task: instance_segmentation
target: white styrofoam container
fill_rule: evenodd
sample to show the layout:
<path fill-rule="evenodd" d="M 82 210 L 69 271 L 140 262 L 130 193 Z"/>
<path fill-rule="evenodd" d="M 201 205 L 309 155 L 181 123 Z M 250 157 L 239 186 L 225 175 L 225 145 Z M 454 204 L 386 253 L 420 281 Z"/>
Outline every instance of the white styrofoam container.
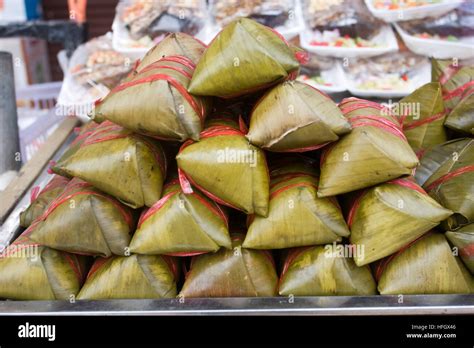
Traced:
<path fill-rule="evenodd" d="M 316 88 L 328 94 L 339 93 L 343 92 L 347 90 L 345 77 L 344 72 L 340 63 L 341 62 L 336 59 L 331 69 L 326 70 L 322 70 L 320 74 L 323 79 L 333 81 L 333 85 L 330 86 L 313 83 L 315 84 L 308 83 L 307 81 L 302 81 L 311 85 Z"/>
<path fill-rule="evenodd" d="M 341 58 L 371 57 L 398 50 L 398 45 L 395 34 L 390 26 L 388 25 L 382 27 L 380 31 L 371 41 L 381 46 L 378 47 L 354 47 L 356 48 L 346 47 L 316 46 L 310 44 L 311 40 L 312 32 L 308 30 L 305 31 L 300 34 L 300 41 L 302 48 L 310 52 L 325 56 L 329 56 Z"/>
<path fill-rule="evenodd" d="M 410 35 L 399 26 L 395 24 L 393 24 L 408 48 L 415 53 L 426 56 L 433 57 L 437 59 L 451 59 L 449 58 L 468 59 L 474 57 L 474 44 L 471 44 L 463 42 L 454 42 L 443 40 L 429 39 L 421 38 Z"/>
<path fill-rule="evenodd" d="M 421 68 L 412 76 L 411 81 L 410 88 L 401 90 L 380 90 L 374 89 L 370 90 L 357 88 L 355 83 L 350 77 L 348 73 L 343 73 L 346 81 L 347 88 L 351 94 L 355 95 L 355 96 L 368 98 L 372 97 L 381 98 L 399 98 L 404 97 L 412 93 L 418 88 L 431 81 L 431 67 L 429 63 L 427 63 Z"/>
<path fill-rule="evenodd" d="M 423 18 L 432 16 L 435 17 L 448 12 L 458 7 L 464 0 L 443 0 L 439 3 L 432 4 L 396 10 L 380 9 L 376 9 L 373 5 L 373 0 L 365 0 L 365 3 L 372 15 L 389 23 L 393 22 L 410 20 Z"/>

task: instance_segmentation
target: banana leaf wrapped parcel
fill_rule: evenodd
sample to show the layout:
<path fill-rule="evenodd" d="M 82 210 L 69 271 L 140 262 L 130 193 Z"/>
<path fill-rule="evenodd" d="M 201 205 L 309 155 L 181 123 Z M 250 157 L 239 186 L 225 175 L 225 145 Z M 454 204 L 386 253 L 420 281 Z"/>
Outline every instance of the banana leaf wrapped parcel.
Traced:
<path fill-rule="evenodd" d="M 31 225 L 32 222 L 42 215 L 45 210 L 48 206 L 64 189 L 68 183 L 69 179 L 58 175 L 54 175 L 48 183 L 41 191 L 39 186 L 34 187 L 31 193 L 31 203 L 27 209 L 20 214 L 20 226 L 25 227 L 25 228 Z"/>
<path fill-rule="evenodd" d="M 176 285 L 179 273 L 179 266 L 175 259 L 166 256 L 152 255 L 139 255 L 133 254 L 129 256 L 115 256 L 108 258 L 98 258 L 93 265 L 87 276 L 85 283 L 77 297 L 79 300 L 90 299 L 146 299 L 169 298 L 175 297 L 177 292 Z"/>
<path fill-rule="evenodd" d="M 354 201 L 348 215 L 348 224 L 351 231 L 350 240 L 352 244 L 364 246 L 364 252 L 354 256 L 355 263 L 359 266 L 365 265 L 394 253 L 405 245 L 414 240 L 433 228 L 452 214 L 450 210 L 444 208 L 433 199 L 419 186 L 413 180 L 401 178 L 393 180 L 362 191 Z"/>
<path fill-rule="evenodd" d="M 207 127 L 201 134 L 199 142 L 188 141 L 183 144 L 176 158 L 179 170 L 179 177 L 183 192 L 187 194 L 192 192 L 191 184 L 216 202 L 242 211 L 248 214 L 256 214 L 266 216 L 268 212 L 269 186 L 269 177 L 265 154 L 262 150 L 250 144 L 245 137 L 244 130 L 231 120 L 212 119 L 208 122 Z"/>
<path fill-rule="evenodd" d="M 443 90 L 443 97 L 446 109 L 448 115 L 445 124 L 449 128 L 461 132 L 473 134 L 474 126 L 474 65 L 457 62 L 455 65 L 452 60 L 440 60 L 432 59 L 432 80 L 441 83 Z"/>
<path fill-rule="evenodd" d="M 401 115 L 401 122 L 403 125 L 403 131 L 412 149 L 417 153 L 427 148 L 447 141 L 447 137 L 446 130 L 443 125 L 446 117 L 441 88 L 440 84 L 436 82 L 432 82 L 424 85 L 413 92 L 413 93 L 399 101 L 398 105 L 402 106 L 411 112 Z M 419 109 L 415 111 L 414 105 L 419 105 Z"/>
<path fill-rule="evenodd" d="M 130 252 L 141 254 L 162 254 L 186 256 L 209 252 L 216 252 L 221 247 L 231 249 L 231 242 L 228 230 L 228 223 L 226 214 L 219 205 L 197 191 L 190 194 L 183 194 L 178 180 L 174 179 L 165 186 L 162 198 L 149 209 L 144 211 L 138 223 L 137 229 L 130 244 Z"/>
<path fill-rule="evenodd" d="M 299 61 L 303 61 L 307 57 L 303 52 L 292 49 L 284 39 L 276 32 L 269 28 L 247 18 L 241 18 L 231 22 L 215 37 L 203 54 L 197 66 L 189 87 L 189 92 L 194 95 L 207 96 L 214 96 L 226 98 L 234 97 L 264 89 L 287 79 L 295 79 L 299 66 Z"/>
<path fill-rule="evenodd" d="M 321 174 L 318 191 L 318 196 L 323 197 L 345 193 L 372 186 L 405 175 L 409 175 L 418 164 L 418 160 L 401 129 L 398 119 L 393 116 L 381 104 L 356 98 L 346 98 L 339 105 L 343 113 L 347 117 L 353 128 L 351 132 L 345 135 L 341 139 L 325 148 L 321 156 Z"/>
<path fill-rule="evenodd" d="M 448 230 L 454 230 L 464 225 L 474 222 L 474 175 L 474 139 L 468 138 L 462 138 L 449 141 L 443 144 L 438 145 L 430 149 L 423 154 L 420 164 L 415 173 L 415 178 L 431 196 L 443 206 L 455 212 L 442 225 Z"/>
<path fill-rule="evenodd" d="M 243 297 L 276 296 L 277 292 L 278 280 L 272 256 L 267 251 L 253 250 L 242 248 L 242 244 L 243 236 L 238 234 L 232 234 L 232 250 L 229 250 L 221 248 L 217 253 L 195 256 L 192 260 L 190 269 L 186 276 L 185 281 L 179 296 L 188 297 Z"/>
<path fill-rule="evenodd" d="M 43 214 L 35 222 L 35 227 L 29 235 L 31 241 L 56 249 L 81 254 L 106 256 L 117 255 L 124 255 L 129 244 L 131 234 L 134 228 L 134 219 L 131 210 L 112 197 L 103 193 L 89 184 L 75 177 L 65 188 L 63 192 L 51 203 Z"/>
<path fill-rule="evenodd" d="M 288 253 L 280 278 L 279 289 L 279 294 L 287 296 L 291 295 L 298 296 L 328 296 L 332 295 L 341 296 L 375 295 L 377 293 L 375 280 L 372 276 L 369 266 L 356 266 L 352 258 L 349 254 L 355 253 L 351 246 L 338 244 L 334 243 L 323 246 L 319 246 L 305 247 L 293 249 Z M 344 254 L 347 249 L 347 255 Z"/>
<path fill-rule="evenodd" d="M 86 257 L 52 249 L 36 243 L 29 239 L 29 235 L 36 226 L 34 223 L 10 245 L 0 253 L 0 298 L 15 300 L 68 300 L 76 296 L 81 288 L 86 273 L 87 263 Z"/>
<path fill-rule="evenodd" d="M 342 240 L 342 237 L 348 237 L 350 233 L 337 201 L 334 197 L 318 198 L 317 194 L 318 178 L 315 169 L 309 169 L 296 162 L 291 165 L 274 168 L 271 173 L 269 212 L 267 217 L 255 215 L 249 215 L 248 222 L 248 228 L 243 247 L 255 249 L 279 249 L 300 246 L 324 244 Z"/>
<path fill-rule="evenodd" d="M 86 124 L 80 128 L 79 132 L 72 142 L 71 142 L 65 151 L 57 162 L 51 161 L 50 172 L 69 178 L 73 177 L 60 169 L 63 163 L 77 151 L 88 137 L 96 130 L 94 129 L 100 125 L 96 121 L 91 121 Z"/>
<path fill-rule="evenodd" d="M 454 256 L 450 247 L 444 235 L 436 233 L 428 233 L 403 248 L 398 252 L 383 260 L 376 266 L 376 279 L 378 279 L 378 289 L 381 295 L 410 294 L 451 294 L 474 293 L 474 279 L 458 258 Z"/>
<path fill-rule="evenodd" d="M 54 168 L 62 171 L 71 176 L 77 177 L 92 184 L 97 188 L 115 197 L 124 203 L 134 208 L 153 205 L 161 196 L 161 192 L 166 173 L 166 158 L 160 144 L 154 140 L 134 133 L 107 121 L 98 126 L 95 130 L 72 155 L 57 163 Z"/>
<path fill-rule="evenodd" d="M 458 248 L 458 253 L 461 259 L 474 276 L 474 225 L 472 223 L 461 228 L 456 231 L 447 231 L 445 234 L 446 238 L 456 247 Z"/>
<path fill-rule="evenodd" d="M 135 132 L 166 140 L 183 141 L 190 138 L 198 141 L 209 107 L 209 99 L 191 95 L 188 91 L 188 86 L 194 73 L 195 65 L 190 59 L 184 56 L 166 56 L 148 65 L 113 89 L 105 98 L 96 102 L 92 117 L 104 118 Z"/>
<path fill-rule="evenodd" d="M 183 56 L 191 60 L 193 64 L 197 64 L 207 46 L 197 39 L 185 33 L 178 32 L 176 33 L 170 33 L 162 40 L 147 52 L 134 71 L 139 72 L 149 65 L 163 58 L 170 56 Z"/>
<path fill-rule="evenodd" d="M 339 139 L 338 137 L 351 131 L 350 124 L 333 101 L 323 93 L 311 86 L 299 81 L 287 81 L 269 90 L 256 104 L 251 115 L 249 130 L 247 137 L 252 144 L 271 151 L 282 152 L 300 152 L 314 150 Z"/>

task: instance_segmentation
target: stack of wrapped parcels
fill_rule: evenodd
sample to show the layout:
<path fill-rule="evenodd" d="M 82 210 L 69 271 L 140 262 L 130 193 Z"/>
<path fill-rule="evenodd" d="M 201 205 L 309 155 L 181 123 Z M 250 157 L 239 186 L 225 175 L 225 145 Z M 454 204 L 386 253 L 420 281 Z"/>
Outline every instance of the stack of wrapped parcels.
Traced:
<path fill-rule="evenodd" d="M 433 81 L 399 102 L 420 107 L 399 112 L 371 101 L 348 97 L 338 105 L 322 92 L 296 79 L 307 54 L 289 44 L 273 30 L 250 19 L 237 19 L 228 24 L 207 47 L 186 33 L 171 34 L 153 48 L 126 78 L 114 87 L 106 97 L 97 101 L 89 122 L 63 156 L 51 169 L 55 174 L 46 188 L 33 190 L 31 206 L 21 215 L 21 224 L 27 229 L 3 251 L 0 260 L 0 298 L 21 300 L 88 299 L 129 299 L 189 297 L 307 296 L 400 294 L 457 294 L 474 292 L 474 170 L 473 109 L 468 100 L 472 97 L 472 67 L 452 66 L 447 62 L 433 61 Z"/>

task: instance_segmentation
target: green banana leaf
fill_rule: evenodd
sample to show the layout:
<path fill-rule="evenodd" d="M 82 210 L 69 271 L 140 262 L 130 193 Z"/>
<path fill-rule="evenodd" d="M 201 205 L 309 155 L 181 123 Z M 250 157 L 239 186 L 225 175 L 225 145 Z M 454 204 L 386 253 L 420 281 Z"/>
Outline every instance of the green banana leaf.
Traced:
<path fill-rule="evenodd" d="M 206 45 L 197 39 L 185 33 L 177 32 L 179 33 L 170 33 L 162 40 L 147 52 L 135 70 L 139 72 L 149 65 L 165 57 L 172 56 L 183 56 L 188 58 L 195 64 L 197 64 L 205 49 L 206 49 Z"/>
<path fill-rule="evenodd" d="M 159 200 L 166 173 L 166 159 L 160 144 L 154 140 L 134 133 L 110 122 L 103 122 L 87 139 L 74 154 L 57 163 L 55 167 L 71 176 L 77 177 L 92 184 L 99 189 L 115 197 L 135 209 L 143 206 L 151 206 Z"/>
<path fill-rule="evenodd" d="M 276 32 L 250 19 L 241 18 L 232 22 L 223 29 L 208 46 L 198 63 L 189 88 L 190 94 L 206 96 L 231 97 L 242 95 L 265 88 L 289 78 L 289 75 L 295 75 L 299 68 L 299 63 L 295 56 L 295 52 L 287 44 Z"/>
<path fill-rule="evenodd" d="M 444 234 L 450 242 L 456 247 L 458 248 L 458 253 L 460 257 L 469 270 L 474 276 L 474 224 L 470 224 L 461 228 L 456 231 L 448 231 Z"/>
<path fill-rule="evenodd" d="M 401 130 L 398 120 L 390 115 L 380 104 L 356 98 L 346 98 L 338 105 L 351 123 L 353 127 L 352 131 L 333 144 L 329 145 L 323 152 L 321 159 L 321 173 L 318 191 L 318 197 L 325 197 L 349 192 L 368 187 L 405 175 L 409 175 L 418 164 L 418 159 L 408 143 Z"/>
<path fill-rule="evenodd" d="M 398 105 L 409 107 L 411 112 L 407 114 L 401 115 L 403 122 L 403 131 L 411 147 L 416 153 L 427 148 L 447 141 L 447 136 L 446 131 L 443 125 L 445 118 L 445 110 L 442 96 L 441 85 L 435 81 L 424 85 L 416 90 L 408 96 L 400 100 Z M 415 113 L 414 105 L 419 105 L 419 114 Z"/>
<path fill-rule="evenodd" d="M 130 240 L 130 236 L 134 228 L 134 221 L 131 211 L 112 197 L 107 195 L 80 179 L 74 178 L 65 188 L 63 192 L 49 205 L 47 210 L 35 222 L 35 228 L 29 236 L 32 241 L 55 249 L 82 254 L 108 256 L 113 255 L 124 255 L 127 251 Z"/>
<path fill-rule="evenodd" d="M 34 224 L 0 254 L 0 298 L 15 300 L 69 300 L 77 295 L 85 277 L 87 264 L 86 257 L 55 250 L 32 242 L 27 236 L 34 228 Z"/>
<path fill-rule="evenodd" d="M 209 99 L 190 95 L 187 89 L 194 71 L 194 64 L 190 59 L 183 56 L 167 56 L 147 66 L 112 90 L 104 99 L 96 102 L 92 117 L 103 117 L 111 121 L 135 132 L 166 140 L 179 141 L 184 141 L 189 138 L 198 140 L 209 108 L 210 108 Z"/>
<path fill-rule="evenodd" d="M 212 199 L 221 204 L 227 205 L 249 214 L 255 213 L 259 215 L 266 216 L 268 212 L 269 186 L 269 175 L 264 152 L 258 148 L 250 144 L 243 133 L 232 120 L 212 120 L 208 127 L 201 133 L 201 140 L 197 142 L 189 141 L 182 146 L 176 158 L 180 174 L 180 179 L 184 193 L 191 193 L 188 181 Z"/>
<path fill-rule="evenodd" d="M 100 258 L 96 260 L 87 277 L 86 281 L 77 298 L 80 300 L 91 299 L 146 299 L 169 298 L 175 297 L 177 292 L 176 285 L 178 278 L 179 270 L 178 263 L 172 258 L 164 256 L 152 255 L 131 255 L 129 256 L 114 256 L 106 259 Z"/>
<path fill-rule="evenodd" d="M 408 179 L 397 179 L 387 183 L 381 184 L 361 192 L 353 204 L 348 216 L 348 222 L 351 230 L 350 243 L 364 247 L 364 252 L 355 256 L 354 261 L 359 266 L 365 265 L 389 255 L 393 253 L 433 228 L 452 214 L 450 210 L 444 208 L 429 196 L 420 186 Z"/>
<path fill-rule="evenodd" d="M 445 122 L 445 126 L 456 131 L 461 132 L 474 134 L 474 95 L 470 95 L 472 96 L 467 97 L 457 104 L 452 110 L 449 114 Z"/>
<path fill-rule="evenodd" d="M 69 179 L 55 174 L 45 187 L 35 196 L 37 191 L 39 190 L 39 187 L 35 187 L 32 192 L 31 199 L 31 203 L 27 209 L 20 214 L 20 226 L 25 227 L 25 228 L 31 225 L 31 223 L 44 213 L 45 210 L 52 201 L 62 192 L 69 181 Z"/>
<path fill-rule="evenodd" d="M 286 259 L 280 279 L 279 288 L 279 294 L 286 296 L 292 295 L 297 296 L 364 296 L 376 294 L 376 283 L 372 276 L 370 268 L 367 266 L 357 267 L 352 258 L 344 254 L 344 250 L 348 250 L 348 254 L 352 252 L 348 246 L 333 243 L 323 246 L 317 246 L 294 249 L 291 250 Z"/>
<path fill-rule="evenodd" d="M 256 215 L 249 216 L 249 222 L 248 231 L 242 247 L 256 249 L 277 249 L 301 246 L 324 244 L 342 240 L 342 237 L 348 237 L 350 233 L 338 204 L 334 198 L 317 198 L 318 179 L 314 170 L 312 174 L 300 171 L 301 165 L 288 165 L 283 169 L 272 170 L 270 190 L 269 212 L 267 218 Z"/>
<path fill-rule="evenodd" d="M 247 137 L 252 144 L 270 151 L 281 152 L 300 152 L 314 150 L 339 139 L 338 137 L 351 131 L 351 127 L 348 121 L 334 102 L 324 94 L 311 86 L 297 81 L 288 81 L 275 86 L 260 99 L 252 111 L 249 130 Z"/>
<path fill-rule="evenodd" d="M 379 279 L 378 284 L 378 289 L 381 295 L 416 294 L 449 294 L 474 293 L 474 279 L 465 268 L 461 261 L 453 255 L 450 247 L 445 237 L 441 234 L 433 233 L 423 237 L 411 245 L 407 246 L 400 252 L 385 260 L 378 265 L 376 273 Z"/>
<path fill-rule="evenodd" d="M 182 192 L 178 180 L 171 180 L 164 188 L 163 197 L 148 210 L 144 211 L 130 245 L 130 252 L 141 254 L 177 254 L 186 255 L 198 253 L 215 252 L 221 247 L 231 249 L 231 242 L 228 230 L 227 216 L 220 206 L 197 191 L 187 195 Z"/>
<path fill-rule="evenodd" d="M 472 128 L 474 127 L 473 114 L 472 110 L 474 101 L 474 66 L 458 62 L 455 66 L 452 60 L 440 60 L 432 59 L 432 80 L 442 84 L 444 101 L 448 114 L 445 125 L 454 130 L 467 133 L 471 133 Z"/>
<path fill-rule="evenodd" d="M 442 85 L 443 93 L 445 97 L 445 105 L 448 110 L 453 109 L 463 98 L 462 93 L 458 94 L 450 95 L 450 92 L 452 92 L 463 85 L 468 84 L 474 79 L 474 66 L 466 65 L 458 61 L 457 64 L 453 64 L 453 60 L 442 60 L 432 59 L 432 82 L 438 82 Z"/>
<path fill-rule="evenodd" d="M 470 138 L 464 138 L 462 139 L 456 139 L 434 147 L 423 154 L 419 168 L 416 169 L 415 177 L 427 192 L 444 207 L 454 212 L 443 224 L 443 227 L 448 230 L 455 230 L 464 225 L 474 222 L 474 187 L 472 184 L 474 180 L 474 140 Z"/>
<path fill-rule="evenodd" d="M 252 250 L 243 248 L 242 245 L 243 235 L 232 234 L 232 250 L 220 249 L 216 254 L 206 254 L 195 256 L 192 260 L 190 271 L 187 274 L 180 296 L 187 297 L 242 297 L 277 296 L 277 284 L 278 280 L 272 257 L 267 251 Z"/>
<path fill-rule="evenodd" d="M 80 128 L 80 130 L 78 134 L 65 151 L 60 158 L 57 163 L 52 162 L 53 166 L 51 166 L 51 171 L 59 175 L 69 178 L 72 177 L 60 169 L 61 165 L 79 149 L 84 141 L 96 130 L 94 129 L 100 125 L 94 121 L 90 121 Z"/>

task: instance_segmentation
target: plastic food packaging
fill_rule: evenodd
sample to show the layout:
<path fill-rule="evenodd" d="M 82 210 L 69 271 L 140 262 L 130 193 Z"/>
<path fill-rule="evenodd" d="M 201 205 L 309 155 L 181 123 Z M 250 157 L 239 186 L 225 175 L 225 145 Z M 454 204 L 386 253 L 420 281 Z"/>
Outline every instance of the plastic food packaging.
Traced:
<path fill-rule="evenodd" d="M 204 30 L 205 24 L 208 17 L 205 0 L 120 0 L 116 9 L 116 15 L 112 26 L 113 30 L 113 44 L 115 49 L 121 52 L 125 52 L 132 55 L 136 58 L 140 58 L 145 54 L 148 49 L 161 40 L 169 33 L 182 32 L 193 36 L 198 35 Z"/>
<path fill-rule="evenodd" d="M 125 77 L 129 74 L 134 64 L 133 59 L 125 54 L 117 52 L 113 49 L 111 39 L 111 33 L 93 39 L 79 46 L 73 53 L 66 71 L 63 83 L 58 99 L 59 107 L 63 110 L 65 115 L 77 115 L 84 121 L 90 119 L 86 116 L 93 108 L 95 101 L 103 97 Z"/>
<path fill-rule="evenodd" d="M 342 65 L 345 75 L 348 90 L 354 95 L 362 97 L 370 97 L 391 98 L 407 96 L 417 88 L 431 81 L 429 60 L 425 57 L 414 54 L 408 51 L 396 52 L 368 58 L 355 58 L 346 60 Z"/>
<path fill-rule="evenodd" d="M 351 1 L 343 0 L 322 1 L 318 0 L 303 0 L 303 13 L 306 23 L 307 30 L 300 34 L 301 46 L 307 50 L 319 54 L 344 58 L 351 57 L 367 57 L 398 50 L 398 45 L 394 33 L 388 25 L 372 16 L 362 0 Z"/>

